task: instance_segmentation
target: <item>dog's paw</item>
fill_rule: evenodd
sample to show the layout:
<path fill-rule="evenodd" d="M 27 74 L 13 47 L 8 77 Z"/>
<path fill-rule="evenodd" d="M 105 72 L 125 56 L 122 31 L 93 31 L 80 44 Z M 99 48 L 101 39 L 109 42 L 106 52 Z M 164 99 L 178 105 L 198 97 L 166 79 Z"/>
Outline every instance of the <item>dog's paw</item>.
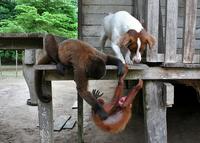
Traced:
<path fill-rule="evenodd" d="M 125 60 L 126 64 L 131 65 L 133 64 L 133 61 L 129 58 L 125 58 Z"/>

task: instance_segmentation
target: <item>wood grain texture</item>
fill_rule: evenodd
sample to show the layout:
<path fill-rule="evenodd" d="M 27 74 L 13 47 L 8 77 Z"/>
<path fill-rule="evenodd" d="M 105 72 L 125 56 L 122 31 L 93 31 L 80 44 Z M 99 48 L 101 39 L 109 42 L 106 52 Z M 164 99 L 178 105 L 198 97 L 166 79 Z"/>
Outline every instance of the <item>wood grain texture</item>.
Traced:
<path fill-rule="evenodd" d="M 164 106 L 168 107 L 172 107 L 172 106 L 174 103 L 174 86 L 170 83 L 165 83 L 167 82 L 163 83 L 163 94 Z"/>
<path fill-rule="evenodd" d="M 167 133 L 166 114 L 166 107 L 164 106 L 162 106 L 163 99 L 162 98 L 162 84 L 161 82 L 151 81 L 147 81 L 145 82 L 144 93 L 144 102 L 143 100 L 144 108 L 144 114 L 145 120 L 144 118 L 145 124 L 145 135 L 146 143 L 167 143 Z"/>
<path fill-rule="evenodd" d="M 83 0 L 83 4 L 87 4 L 88 6 L 88 4 L 93 5 L 132 5 L 133 3 L 133 1 L 131 0 Z"/>
<path fill-rule="evenodd" d="M 159 14 L 159 0 L 147 0 L 146 3 L 147 15 L 146 19 L 147 25 L 147 31 L 154 36 L 157 41 L 158 37 Z M 156 42 L 156 44 L 150 49 L 151 48 L 147 48 L 147 52 L 146 57 L 147 62 L 157 62 L 158 45 L 158 42 Z"/>
<path fill-rule="evenodd" d="M 189 0 L 191 1 L 186 0 L 185 14 L 185 20 L 184 29 L 183 46 L 183 63 L 192 63 L 194 52 L 195 36 L 196 24 L 197 8 L 197 0 Z"/>
<path fill-rule="evenodd" d="M 175 63 L 176 61 L 176 54 L 177 38 L 177 26 L 178 10 L 178 1 L 174 0 L 167 0 L 166 5 L 166 20 L 165 43 L 165 63 Z"/>
<path fill-rule="evenodd" d="M 39 99 L 38 101 L 38 108 L 39 124 L 40 138 L 40 142 L 43 143 L 54 143 L 53 134 L 53 111 L 52 102 L 48 103 L 39 102 L 41 101 Z M 44 88 L 44 92 L 46 92 L 51 93 L 48 95 L 52 95 L 51 92 L 52 92 L 51 85 L 51 81 L 45 81 L 43 82 Z"/>

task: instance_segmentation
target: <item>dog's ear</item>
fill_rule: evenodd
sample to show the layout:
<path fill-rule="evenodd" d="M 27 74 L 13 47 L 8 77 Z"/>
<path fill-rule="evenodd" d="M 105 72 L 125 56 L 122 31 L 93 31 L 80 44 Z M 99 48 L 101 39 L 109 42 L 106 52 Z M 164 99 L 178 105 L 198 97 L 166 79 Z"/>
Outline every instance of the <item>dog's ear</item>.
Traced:
<path fill-rule="evenodd" d="M 130 41 L 130 37 L 128 33 L 126 33 L 122 35 L 119 41 L 119 46 L 122 47 L 126 47 L 126 46 L 129 42 Z"/>
<path fill-rule="evenodd" d="M 149 46 L 151 48 L 155 45 L 156 41 L 156 39 L 150 34 L 144 30 L 143 30 L 139 33 L 141 33 L 141 37 L 142 41 L 145 41 Z"/>

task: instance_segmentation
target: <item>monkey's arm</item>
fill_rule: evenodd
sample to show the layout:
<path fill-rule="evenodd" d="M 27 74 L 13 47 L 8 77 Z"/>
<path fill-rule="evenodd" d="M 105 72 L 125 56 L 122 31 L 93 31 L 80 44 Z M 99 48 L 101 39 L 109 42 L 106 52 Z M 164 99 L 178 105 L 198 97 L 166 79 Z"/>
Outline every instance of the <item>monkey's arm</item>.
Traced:
<path fill-rule="evenodd" d="M 84 70 L 79 68 L 76 68 L 75 66 L 74 71 L 74 79 L 76 83 L 78 95 L 82 97 L 88 104 L 92 106 L 93 110 L 98 114 L 100 118 L 104 120 L 105 119 L 109 116 L 108 115 L 104 110 L 101 104 L 98 103 L 96 98 L 89 92 L 87 88 L 88 88 L 88 77 L 87 79 L 86 74 Z"/>
<path fill-rule="evenodd" d="M 117 66 L 117 71 L 118 69 L 117 74 L 119 76 L 123 75 L 124 71 L 124 65 L 121 60 L 113 56 L 109 55 L 107 55 L 101 52 L 96 50 L 96 54 L 103 59 L 107 66 L 108 65 L 113 65 Z"/>
<path fill-rule="evenodd" d="M 130 105 L 130 103 L 131 105 L 135 97 L 140 90 L 143 86 L 143 81 L 141 80 L 139 80 L 138 84 L 132 88 L 132 89 L 129 93 L 125 101 L 122 106 L 122 107 L 126 107 Z"/>

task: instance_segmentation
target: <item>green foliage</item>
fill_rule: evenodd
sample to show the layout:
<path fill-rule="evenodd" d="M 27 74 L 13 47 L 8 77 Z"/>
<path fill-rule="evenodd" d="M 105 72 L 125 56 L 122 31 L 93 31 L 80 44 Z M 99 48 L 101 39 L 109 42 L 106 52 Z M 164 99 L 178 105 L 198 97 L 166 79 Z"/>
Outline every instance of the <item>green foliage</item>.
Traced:
<path fill-rule="evenodd" d="M 0 3 L 0 20 L 5 19 L 11 18 L 15 16 L 16 15 L 16 11 L 14 9 L 16 5 L 16 3 L 12 1 L 8 0 L 1 0 Z"/>
<path fill-rule="evenodd" d="M 15 0 L 15 2 L 8 0 L 4 0 L 0 1 L 0 33 L 50 33 L 59 36 L 70 38 L 76 38 L 77 36 L 77 1 L 75 0 L 53 0 L 55 1 L 49 0 Z M 1 57 L 12 58 L 15 53 L 11 52 L 5 52 L 0 51 Z"/>

